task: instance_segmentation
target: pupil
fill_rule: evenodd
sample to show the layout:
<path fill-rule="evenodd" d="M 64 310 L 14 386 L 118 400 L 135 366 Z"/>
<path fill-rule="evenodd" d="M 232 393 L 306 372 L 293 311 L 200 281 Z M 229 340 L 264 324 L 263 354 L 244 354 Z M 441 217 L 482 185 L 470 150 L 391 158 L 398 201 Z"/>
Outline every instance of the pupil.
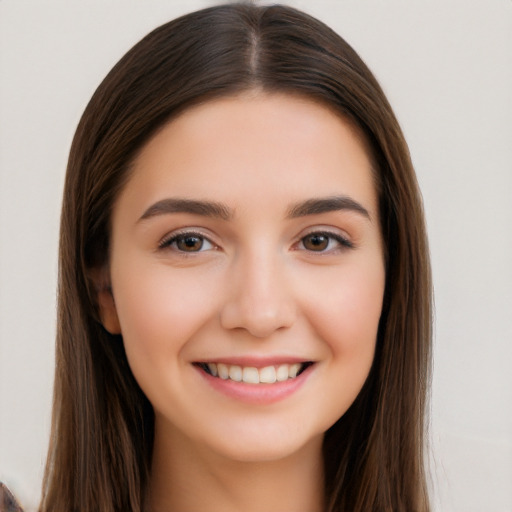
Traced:
<path fill-rule="evenodd" d="M 196 236 L 187 236 L 179 239 L 177 244 L 179 249 L 185 251 L 191 252 L 192 251 L 197 251 L 201 249 L 203 243 L 201 238 Z"/>
<path fill-rule="evenodd" d="M 328 245 L 329 240 L 327 236 L 318 234 L 316 235 L 311 235 L 305 239 L 305 247 L 308 249 L 317 251 L 326 249 Z"/>

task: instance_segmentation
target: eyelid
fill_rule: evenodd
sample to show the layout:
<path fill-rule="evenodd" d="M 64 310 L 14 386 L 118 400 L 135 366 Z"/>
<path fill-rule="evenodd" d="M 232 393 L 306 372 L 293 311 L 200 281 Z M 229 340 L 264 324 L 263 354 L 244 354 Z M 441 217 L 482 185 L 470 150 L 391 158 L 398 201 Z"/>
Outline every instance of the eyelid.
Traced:
<path fill-rule="evenodd" d="M 305 238 L 312 235 L 323 235 L 335 240 L 340 246 L 336 248 L 323 251 L 312 251 L 305 248 L 302 249 L 308 252 L 313 253 L 317 252 L 318 255 L 324 255 L 343 250 L 355 249 L 355 245 L 350 236 L 342 233 L 338 230 L 321 226 L 310 228 L 301 233 L 295 245 L 302 243 Z"/>
<path fill-rule="evenodd" d="M 188 235 L 200 237 L 212 245 L 212 248 L 217 248 L 217 244 L 212 241 L 211 237 L 207 235 L 198 228 L 190 228 L 182 228 L 171 232 L 165 235 L 158 243 L 158 249 L 161 250 L 165 249 L 170 248 L 172 243 L 179 237 Z M 192 250 L 189 254 L 193 254 Z M 185 255 L 185 252 L 181 251 L 176 252 L 183 252 Z M 204 252 L 202 251 L 196 251 L 199 252 Z"/>

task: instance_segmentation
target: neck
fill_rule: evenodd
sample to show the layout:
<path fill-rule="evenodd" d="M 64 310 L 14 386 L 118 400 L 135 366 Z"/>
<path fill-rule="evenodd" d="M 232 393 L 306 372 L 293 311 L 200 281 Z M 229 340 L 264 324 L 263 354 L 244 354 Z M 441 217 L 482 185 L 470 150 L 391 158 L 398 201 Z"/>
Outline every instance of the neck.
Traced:
<path fill-rule="evenodd" d="M 296 452 L 282 459 L 269 461 L 238 461 L 225 458 L 202 447 L 195 446 L 186 439 L 174 439 L 172 444 L 156 434 L 148 501 L 148 509 L 152 512 L 196 512 L 201 509 L 211 512 L 266 512 L 270 510 L 277 512 L 320 512 L 323 508 L 323 485 L 322 440 L 320 436 Z"/>

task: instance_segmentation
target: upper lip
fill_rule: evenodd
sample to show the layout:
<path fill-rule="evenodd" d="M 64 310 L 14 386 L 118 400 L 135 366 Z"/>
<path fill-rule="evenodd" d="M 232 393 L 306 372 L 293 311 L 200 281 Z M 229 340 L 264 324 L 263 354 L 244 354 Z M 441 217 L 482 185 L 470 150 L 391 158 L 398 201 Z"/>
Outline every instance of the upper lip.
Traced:
<path fill-rule="evenodd" d="M 304 363 L 311 362 L 315 362 L 310 358 L 290 356 L 230 356 L 228 357 L 216 357 L 195 361 L 198 363 L 215 363 L 217 364 L 222 363 L 228 365 L 236 365 L 244 367 L 249 367 L 262 368 L 270 366 L 276 366 L 284 364 Z"/>

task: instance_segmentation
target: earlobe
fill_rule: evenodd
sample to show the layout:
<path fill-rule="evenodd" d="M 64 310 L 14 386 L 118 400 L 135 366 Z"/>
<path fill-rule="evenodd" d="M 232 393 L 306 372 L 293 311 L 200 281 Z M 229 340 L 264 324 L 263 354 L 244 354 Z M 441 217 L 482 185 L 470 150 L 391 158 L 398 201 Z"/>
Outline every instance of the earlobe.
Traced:
<path fill-rule="evenodd" d="M 98 311 L 102 325 L 111 334 L 121 334 L 121 329 L 116 307 L 108 274 L 107 269 L 96 269 L 91 272 L 90 276 L 93 282 L 96 293 Z"/>
<path fill-rule="evenodd" d="M 104 328 L 111 334 L 121 334 L 121 329 L 113 296 L 110 288 L 105 288 L 97 292 L 98 307 L 101 321 Z"/>

